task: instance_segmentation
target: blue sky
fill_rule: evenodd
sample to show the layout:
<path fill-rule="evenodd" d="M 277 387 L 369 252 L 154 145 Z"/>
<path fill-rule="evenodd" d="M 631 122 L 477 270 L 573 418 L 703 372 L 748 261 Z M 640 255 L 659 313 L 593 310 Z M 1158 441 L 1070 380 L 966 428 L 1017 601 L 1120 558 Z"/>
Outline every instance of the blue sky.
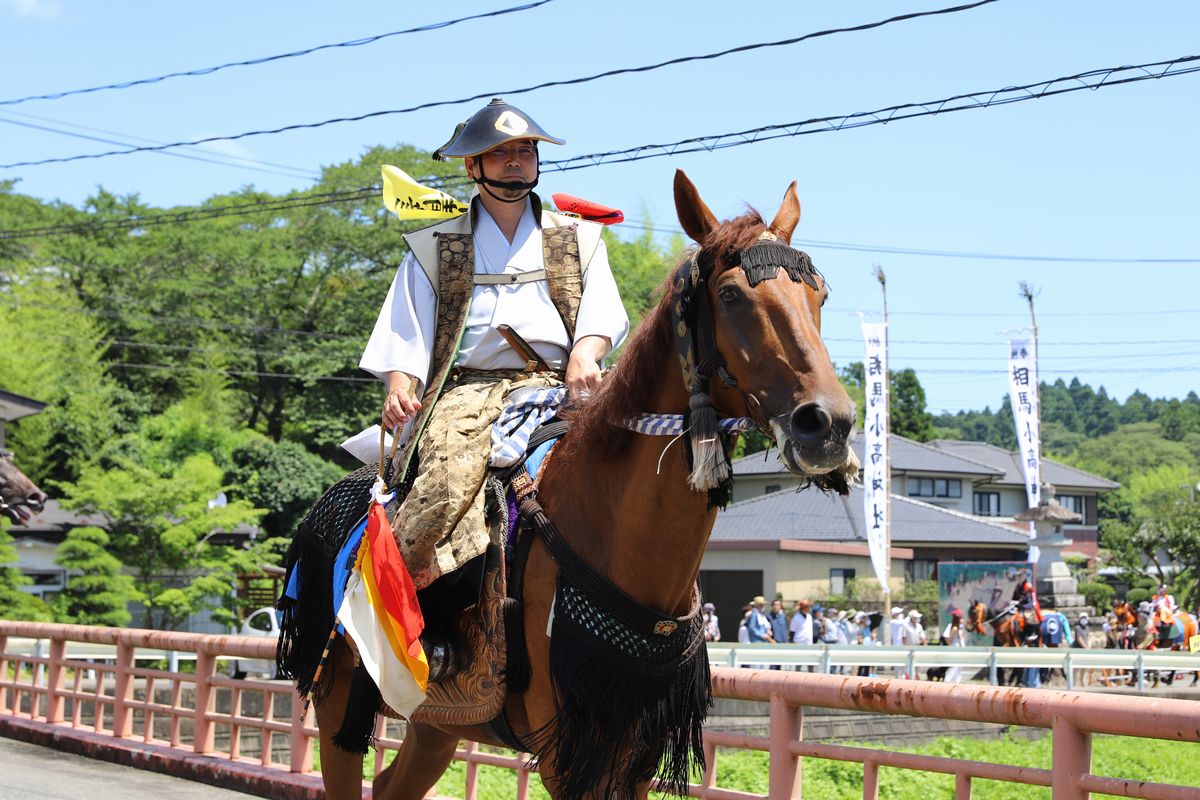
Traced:
<path fill-rule="evenodd" d="M 629 219 L 675 229 L 670 183 L 676 167 L 686 170 L 719 217 L 737 215 L 749 204 L 771 216 L 789 182 L 796 179 L 805 213 L 795 236 L 832 283 L 824 328 L 836 363 L 862 359 L 856 311 L 878 312 L 881 304 L 872 264 L 888 272 L 893 368 L 915 367 L 934 411 L 995 406 L 1006 392 L 1004 331 L 1028 326 L 1028 311 L 1016 288 L 1022 279 L 1037 287 L 1043 378 L 1076 376 L 1123 399 L 1137 387 L 1155 396 L 1183 396 L 1200 379 L 1200 246 L 1197 236 L 1199 73 L 983 109 L 543 176 L 543 192 L 565 191 L 624 209 Z M 655 2 L 554 0 L 540 8 L 361 46 L 123 90 L 0 106 L 0 163 L 108 150 L 113 146 L 11 124 L 20 122 L 122 141 L 180 141 L 488 93 L 944 7 L 949 2 Z M 544 157 L 567 157 L 994 89 L 1102 68 L 1199 54 L 1200 6 L 1189 2 L 1141 3 L 1001 0 L 978 9 L 579 85 L 506 96 L 568 145 L 544 148 Z M 152 3 L 0 0 L 0 100 L 140 78 L 377 34 L 520 4 L 521 0 L 465 0 L 456 4 L 269 2 Z M 210 146 L 191 155 L 254 159 L 231 166 L 150 153 L 0 171 L 30 194 L 79 204 L 99 186 L 164 205 L 193 203 L 246 184 L 277 192 L 308 186 L 320 165 L 355 158 L 371 145 L 407 142 L 431 150 L 483 101 Z M 945 257 L 934 252 L 1133 260 L 1129 263 Z M 1191 264 L 1150 263 L 1154 259 L 1195 259 Z"/>

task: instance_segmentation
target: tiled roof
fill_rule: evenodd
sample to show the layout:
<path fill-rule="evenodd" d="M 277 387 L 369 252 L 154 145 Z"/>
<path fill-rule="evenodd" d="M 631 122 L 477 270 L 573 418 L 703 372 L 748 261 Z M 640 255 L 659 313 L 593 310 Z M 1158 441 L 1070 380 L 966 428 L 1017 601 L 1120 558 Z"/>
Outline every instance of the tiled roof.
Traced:
<path fill-rule="evenodd" d="M 893 434 L 889 439 L 893 471 L 942 473 L 990 478 L 1002 474 L 1003 470 L 975 459 L 952 453 Z M 786 469 L 778 457 L 776 449 L 772 449 L 764 453 L 757 453 L 733 461 L 733 471 L 735 476 L 774 474 L 785 473 Z M 861 462 L 863 453 L 864 437 L 860 436 L 851 445 Z"/>
<path fill-rule="evenodd" d="M 25 524 L 12 524 L 8 532 L 15 537 L 42 532 L 65 532 L 71 528 L 87 526 L 95 526 L 107 529 L 109 527 L 107 518 L 100 514 L 82 514 L 64 509 L 57 500 L 47 500 L 42 511 L 31 516 Z"/>
<path fill-rule="evenodd" d="M 1017 454 L 987 443 L 952 440 L 934 440 L 928 445 L 948 454 L 970 459 L 992 466 L 1000 475 L 990 482 L 1001 485 L 1024 485 L 1022 467 Z M 1043 456 L 1043 478 L 1059 490 L 1067 488 L 1082 488 L 1100 490 L 1110 490 L 1119 488 L 1119 483 L 1092 474 L 1048 459 Z"/>
<path fill-rule="evenodd" d="M 719 541 L 797 539 L 817 541 L 860 542 L 866 540 L 862 489 L 855 487 L 848 496 L 826 495 L 812 488 L 799 492 L 779 491 L 733 504 L 718 514 L 711 538 Z M 1008 545 L 1020 548 L 1028 543 L 1027 534 L 1000 523 L 984 521 L 968 515 L 897 495 L 892 495 L 892 542 L 897 545 L 962 543 Z"/>

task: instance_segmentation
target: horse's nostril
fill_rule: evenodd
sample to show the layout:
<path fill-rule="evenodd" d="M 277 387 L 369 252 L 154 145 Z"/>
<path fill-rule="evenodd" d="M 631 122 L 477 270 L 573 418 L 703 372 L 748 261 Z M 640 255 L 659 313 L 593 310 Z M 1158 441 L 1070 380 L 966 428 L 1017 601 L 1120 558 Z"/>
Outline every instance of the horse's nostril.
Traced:
<path fill-rule="evenodd" d="M 39 491 L 29 496 L 25 504 L 36 510 L 41 510 L 44 506 L 48 498 L 46 494 Z"/>
<path fill-rule="evenodd" d="M 816 402 L 808 402 L 795 409 L 791 418 L 792 435 L 799 439 L 820 439 L 825 437 L 831 429 L 832 421 L 831 417 L 824 407 Z"/>

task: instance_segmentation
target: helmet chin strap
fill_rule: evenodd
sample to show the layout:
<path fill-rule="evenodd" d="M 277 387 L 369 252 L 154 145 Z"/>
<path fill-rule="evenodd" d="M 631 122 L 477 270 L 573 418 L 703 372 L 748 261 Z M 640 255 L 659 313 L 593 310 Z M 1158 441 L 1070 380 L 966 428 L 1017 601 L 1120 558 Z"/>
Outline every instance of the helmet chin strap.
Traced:
<path fill-rule="evenodd" d="M 484 168 L 481 158 L 478 163 L 479 167 L 479 177 L 472 180 L 488 194 L 497 201 L 508 203 L 516 203 L 525 201 L 530 193 L 537 185 L 540 179 L 540 164 L 538 173 L 532 182 L 516 181 L 500 181 L 489 178 L 484 174 Z M 524 190 L 524 194 L 514 199 L 503 198 L 492 191 L 489 187 L 517 191 Z"/>

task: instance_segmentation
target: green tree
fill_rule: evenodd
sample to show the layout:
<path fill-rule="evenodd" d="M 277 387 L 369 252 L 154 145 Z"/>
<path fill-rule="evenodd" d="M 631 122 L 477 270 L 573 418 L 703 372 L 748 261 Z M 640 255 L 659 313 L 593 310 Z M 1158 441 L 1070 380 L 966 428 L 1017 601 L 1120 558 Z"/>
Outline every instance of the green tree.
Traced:
<path fill-rule="evenodd" d="M 24 576 L 16 565 L 18 561 L 18 555 L 8 530 L 9 523 L 7 519 L 0 517 L 0 618 L 33 621 L 52 621 L 52 616 L 49 610 L 41 600 L 22 590 L 23 586 L 29 585 L 30 580 Z"/>
<path fill-rule="evenodd" d="M 120 560 L 109 551 L 110 539 L 105 531 L 96 527 L 82 527 L 72 529 L 57 550 L 55 562 L 68 571 L 66 586 L 55 600 L 55 616 L 62 621 L 86 625 L 123 626 L 129 623 L 131 616 L 127 606 L 130 601 L 139 599 L 131 576 L 123 574 Z"/>
<path fill-rule="evenodd" d="M 23 471 L 37 482 L 75 478 L 89 458 L 121 429 L 122 424 L 117 408 L 124 395 L 106 371 L 104 331 L 58 277 L 42 271 L 28 270 L 8 276 L 8 283 L 0 282 L 0 343 L 0 387 L 49 404 L 43 412 L 12 423 L 6 431 L 6 444 L 16 452 Z"/>
<path fill-rule="evenodd" d="M 90 513 L 103 513 L 111 522 L 111 552 L 131 572 L 136 590 L 145 604 L 144 627 L 172 629 L 198 610 L 209 609 L 216 620 L 232 623 L 234 617 L 226 606 L 239 573 L 254 570 L 254 558 L 246 551 L 215 542 L 214 538 L 243 524 L 255 523 L 263 512 L 244 500 L 233 501 L 222 507 L 208 503 L 222 490 L 222 471 L 208 454 L 195 454 L 164 474 L 125 459 L 112 468 L 89 470 L 74 483 L 62 485 L 66 493 L 65 506 Z"/>
<path fill-rule="evenodd" d="M 933 418 L 927 411 L 925 393 L 914 370 L 907 368 L 899 371 L 889 370 L 890 414 L 892 433 L 919 441 L 927 441 L 935 437 Z M 862 362 L 852 362 L 840 371 L 839 378 L 859 408 L 859 422 L 860 430 L 864 422 L 865 404 L 864 400 L 865 368 Z"/>
<path fill-rule="evenodd" d="M 274 442 L 262 436 L 254 435 L 247 438 L 231 451 L 232 464 L 224 478 L 230 488 L 229 496 L 234 499 L 244 499 L 255 507 L 268 510 L 261 524 L 267 537 L 290 537 L 305 513 L 327 488 L 343 476 L 344 470 L 305 450 L 301 445 L 291 442 Z"/>

